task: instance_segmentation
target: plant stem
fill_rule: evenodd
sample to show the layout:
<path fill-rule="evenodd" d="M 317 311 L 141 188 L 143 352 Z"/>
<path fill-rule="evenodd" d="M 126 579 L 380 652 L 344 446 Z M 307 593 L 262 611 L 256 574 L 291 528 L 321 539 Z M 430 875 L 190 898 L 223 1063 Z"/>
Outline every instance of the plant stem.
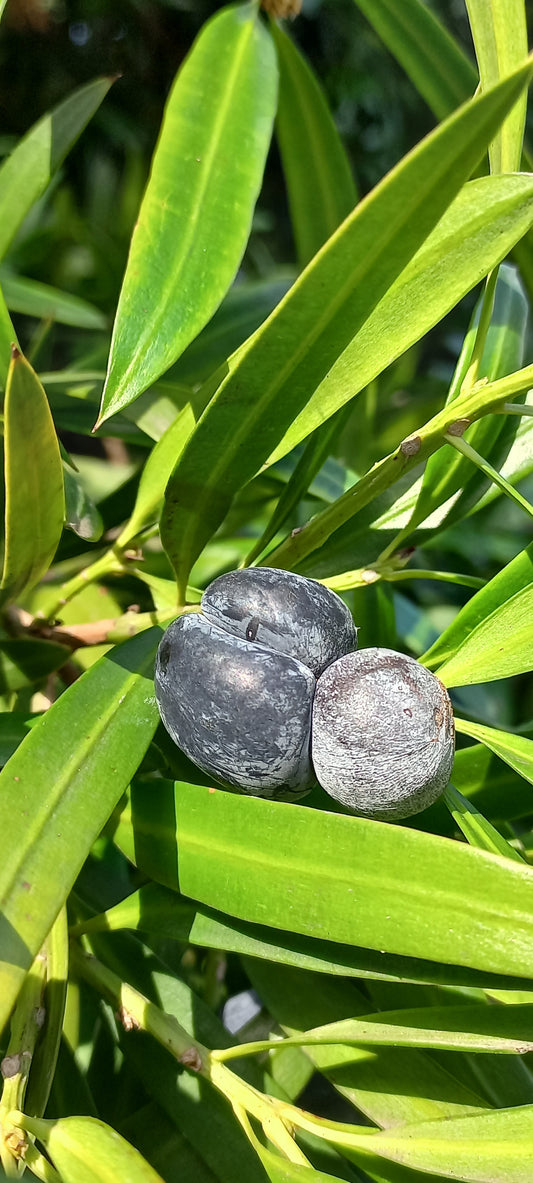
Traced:
<path fill-rule="evenodd" d="M 290 570 L 309 554 L 324 544 L 332 534 L 410 470 L 425 460 L 442 446 L 451 427 L 465 427 L 487 414 L 501 411 L 503 403 L 511 396 L 530 389 L 533 385 L 533 364 L 491 383 L 485 382 L 473 388 L 468 395 L 460 395 L 453 403 L 446 406 L 390 455 L 381 460 L 338 500 L 303 526 L 294 537 L 290 536 L 268 556 L 269 565 Z M 394 541 L 394 549 L 413 528 L 411 522 Z M 415 440 L 418 445 L 414 450 Z"/>
<path fill-rule="evenodd" d="M 54 619 L 60 614 L 61 610 L 71 599 L 82 591 L 90 584 L 105 576 L 122 574 L 124 570 L 124 565 L 119 556 L 114 549 L 110 549 L 93 562 L 60 586 L 57 598 L 47 610 L 47 619 Z"/>
<path fill-rule="evenodd" d="M 381 557 L 373 568 L 363 568 L 318 581 L 330 589 L 338 592 L 351 590 L 380 581 L 391 582 L 403 581 L 413 579 L 423 579 L 447 582 L 478 589 L 484 586 L 486 581 L 482 578 L 459 573 L 421 569 L 412 569 L 398 570 L 381 568 Z"/>
<path fill-rule="evenodd" d="M 533 417 L 533 405 L 529 404 L 523 404 L 508 402 L 503 405 L 502 413 L 517 415 L 524 417 Z"/>
<path fill-rule="evenodd" d="M 169 1016 L 92 955 L 83 953 L 78 946 L 73 945 L 71 963 L 74 970 L 87 982 L 112 1001 L 126 1030 L 141 1029 L 151 1034 L 184 1067 L 207 1080 L 233 1104 L 240 1105 L 265 1125 L 278 1110 L 280 1103 L 275 1098 L 262 1094 L 211 1056 L 211 1052 L 184 1029 L 174 1016 Z"/>

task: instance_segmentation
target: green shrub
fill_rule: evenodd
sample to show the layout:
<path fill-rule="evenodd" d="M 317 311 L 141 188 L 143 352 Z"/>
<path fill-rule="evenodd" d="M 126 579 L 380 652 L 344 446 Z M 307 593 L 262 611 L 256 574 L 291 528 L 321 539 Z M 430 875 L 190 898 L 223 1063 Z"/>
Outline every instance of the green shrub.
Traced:
<path fill-rule="evenodd" d="M 5 525 L 0 603 L 0 898 L 1 1161 L 6 1178 L 26 1167 L 40 1179 L 84 1183 L 113 1179 L 291 1183 L 331 1179 L 405 1183 L 426 1177 L 486 1183 L 529 1183 L 533 1140 L 533 871 L 532 738 L 533 599 L 531 345 L 528 317 L 533 271 L 533 175 L 520 169 L 529 76 L 524 0 L 467 3 L 479 71 L 421 0 L 356 2 L 440 123 L 361 200 L 323 90 L 280 17 L 283 3 L 223 7 L 205 24 L 180 69 L 169 99 L 134 231 L 110 340 L 104 303 L 35 279 L 40 245 L 52 204 L 71 219 L 106 291 L 105 250 L 56 177 L 71 147 L 106 97 L 109 78 L 78 88 L 27 133 L 0 166 L 0 376 L 4 385 Z M 299 804 L 222 792 L 173 745 L 159 721 L 153 686 L 154 655 L 167 623 L 198 605 L 203 590 L 218 574 L 252 564 L 295 570 L 341 593 L 360 629 L 360 648 L 379 645 L 407 652 L 436 674 L 453 695 L 458 741 L 451 781 L 439 803 L 399 825 L 353 816 L 317 788 Z M 261 207 L 252 227 L 273 131 L 279 146 L 298 266 L 277 266 L 261 238 Z M 223 1002 L 240 1007 L 245 1018 L 221 1020 Z M 128 216 L 117 204 L 117 237 Z"/>

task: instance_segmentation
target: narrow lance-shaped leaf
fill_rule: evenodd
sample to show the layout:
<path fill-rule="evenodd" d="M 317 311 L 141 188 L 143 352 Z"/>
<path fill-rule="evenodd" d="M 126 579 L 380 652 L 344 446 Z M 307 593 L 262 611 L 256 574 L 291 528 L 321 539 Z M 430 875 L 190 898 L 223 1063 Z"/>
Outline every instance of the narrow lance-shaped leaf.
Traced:
<path fill-rule="evenodd" d="M 13 344 L 18 345 L 17 338 L 2 291 L 0 290 L 0 385 L 5 388 L 8 374 L 11 357 L 11 349 Z"/>
<path fill-rule="evenodd" d="M 494 1007 L 486 1003 L 482 1005 L 420 1007 L 366 1015 L 362 1018 L 347 1018 L 316 1027 L 290 1037 L 279 1046 L 354 1045 L 359 1046 L 381 1045 L 386 1046 L 439 1048 L 443 1050 L 461 1050 L 481 1053 L 524 1054 L 533 1050 L 533 1003 Z M 258 1052 L 270 1046 L 274 1041 L 258 1040 L 248 1045 L 250 1051 L 255 1045 Z M 234 1055 L 242 1053 L 242 1045 L 238 1045 Z"/>
<path fill-rule="evenodd" d="M 372 1049 L 344 1045 L 340 1042 L 333 1045 L 308 1045 L 305 1054 L 343 1097 L 378 1125 L 393 1128 L 415 1121 L 433 1122 L 467 1113 L 483 1111 L 487 1103 L 476 1089 L 460 1079 L 452 1064 L 444 1066 L 422 1048 L 405 1049 L 374 1045 Z M 348 1019 L 358 1018 L 363 1024 L 374 1008 L 366 995 L 353 983 L 253 961 L 247 957 L 245 964 L 250 980 L 275 1021 L 288 1036 L 299 1035 L 307 1030 Z"/>
<path fill-rule="evenodd" d="M 162 630 L 156 626 L 104 656 L 57 700 L 36 724 L 0 773 L 0 832 L 17 836 L 16 840 L 5 845 L 0 871 L 0 1027 L 4 1024 L 27 969 L 42 944 L 95 839 L 138 766 L 156 728 L 158 716 L 153 695 L 152 668 Z"/>
<path fill-rule="evenodd" d="M 504 264 L 499 272 L 495 288 L 493 311 L 479 370 L 479 377 L 492 381 L 518 370 L 523 365 L 528 316 L 528 301 L 514 267 Z M 469 461 L 458 453 L 450 455 L 450 449 L 442 449 L 428 460 L 410 523 L 413 529 L 460 490 L 459 502 L 449 510 L 451 520 L 464 515 L 487 488 L 487 479 L 475 469 Z M 492 416 L 481 420 L 469 431 L 468 440 L 486 459 L 499 467 L 505 454 L 510 448 L 520 420 L 511 416 Z M 481 298 L 464 341 L 446 404 L 451 405 L 458 396 L 469 366 L 479 321 Z"/>
<path fill-rule="evenodd" d="M 372 311 L 452 201 L 528 76 L 529 66 L 456 113 L 402 161 L 355 210 L 308 267 L 263 327 L 239 353 L 184 451 L 169 486 L 162 526 L 164 542 L 183 586 L 195 556 L 223 518 L 236 490 L 252 476 L 277 445 L 283 434 L 346 349 Z M 353 373 L 346 374 L 329 415 L 353 395 Z M 318 424 L 308 423 L 300 439 Z M 299 441 L 287 438 L 287 450 Z"/>
<path fill-rule="evenodd" d="M 432 234 L 387 293 L 328 376 L 311 397 L 305 410 L 288 430 L 271 461 L 295 443 L 337 406 L 339 400 L 350 398 L 358 387 L 367 383 L 438 319 L 464 292 L 476 273 L 480 279 L 487 266 L 497 262 L 508 233 L 514 238 L 518 222 L 504 199 L 498 217 L 489 191 L 494 183 L 514 186 L 517 178 L 484 178 L 466 185 Z M 396 513 L 400 514 L 397 529 L 405 524 L 408 510 L 415 507 L 416 491 L 382 515 L 383 507 L 361 519 L 360 510 L 389 488 L 401 476 L 439 448 L 450 423 L 458 414 L 445 409 L 369 472 L 333 504 L 312 519 L 303 530 L 283 542 L 269 558 L 270 565 L 293 568 L 307 555 L 322 545 L 320 556 L 313 555 L 312 575 L 328 576 L 331 570 L 338 570 L 338 530 L 358 514 L 357 522 L 351 523 L 340 542 L 351 561 L 357 561 L 354 533 L 363 552 L 359 565 L 369 565 L 382 549 L 385 522 L 393 538 Z M 523 205 L 524 227 L 530 224 L 533 207 L 529 196 Z M 380 532 L 372 536 L 370 530 L 373 520 Z M 471 404 L 465 414 L 478 419 Z M 410 307 L 411 317 L 405 318 L 404 307 Z M 442 282 L 434 283 L 436 267 Z"/>
<path fill-rule="evenodd" d="M 530 868 L 442 838 L 405 828 L 253 798 L 240 797 L 207 788 L 183 785 L 175 800 L 179 838 L 179 883 L 182 893 L 248 921 L 409 956 L 422 957 L 517 975 L 531 972 L 533 957 L 531 952 L 533 873 Z M 387 875 L 385 868 L 394 866 L 394 875 Z"/>
<path fill-rule="evenodd" d="M 43 953 L 46 960 L 46 982 L 44 998 L 44 1005 L 46 1013 L 46 1023 L 32 1060 L 27 1094 L 24 1108 L 30 1114 L 39 1117 L 45 1112 L 56 1069 L 63 1026 L 67 993 L 69 961 L 69 944 L 66 907 L 62 907 L 43 946 Z"/>
<path fill-rule="evenodd" d="M 452 816 L 469 843 L 473 846 L 520 862 L 524 861 L 519 853 L 495 828 L 451 783 L 445 789 L 444 798 Z"/>
<path fill-rule="evenodd" d="M 78 89 L 35 124 L 14 149 L 0 167 L 0 258 L 4 256 L 8 247 L 26 215 L 37 199 L 41 196 L 65 157 L 101 103 L 113 82 L 113 78 L 100 78 Z"/>
<path fill-rule="evenodd" d="M 61 1177 L 62 1183 L 114 1183 L 118 1179 L 126 1180 L 130 1183 L 164 1183 L 160 1175 L 151 1167 L 137 1150 L 112 1128 L 101 1120 L 91 1117 L 69 1117 L 54 1121 L 47 1121 L 20 1114 L 19 1125 L 35 1136 L 46 1148 Z"/>
<path fill-rule="evenodd" d="M 533 785 L 533 740 L 526 737 L 461 719 L 456 719 L 457 730 L 481 742 L 526 780 Z"/>
<path fill-rule="evenodd" d="M 474 627 L 458 649 L 437 670 L 439 679 L 447 686 L 472 685 L 527 672 L 533 668 L 533 632 L 531 625 L 533 606 L 533 583 L 518 592 Z"/>
<path fill-rule="evenodd" d="M 143 468 L 133 510 L 129 520 L 122 530 L 117 541 L 117 547 L 125 547 L 144 528 L 157 520 L 168 480 L 187 441 L 194 429 L 196 420 L 192 402 L 188 402 L 182 409 L 154 446 Z"/>
<path fill-rule="evenodd" d="M 107 318 L 97 308 L 85 300 L 46 284 L 14 274 L 10 271 L 3 269 L 0 276 L 6 302 L 11 310 L 29 316 L 57 321 L 60 323 L 91 330 L 105 330 L 107 326 Z"/>
<path fill-rule="evenodd" d="M 479 69 L 482 88 L 487 89 L 514 70 L 528 55 L 528 45 L 525 0 L 492 0 L 487 4 L 486 0 L 465 0 L 470 22 Z M 524 93 L 519 99 L 489 146 L 489 158 L 492 172 L 511 172 L 519 169 L 526 112 L 527 97 Z"/>
<path fill-rule="evenodd" d="M 401 5 L 394 0 L 355 0 L 356 4 L 384 43 L 401 64 L 417 89 L 438 119 L 443 119 L 474 92 L 478 80 L 474 64 L 438 19 L 435 13 L 421 0 L 402 0 Z"/>
<path fill-rule="evenodd" d="M 326 1134 L 325 1128 L 329 1123 L 320 1121 L 322 1132 L 336 1144 L 350 1150 L 350 1156 L 364 1168 L 366 1163 L 371 1171 L 375 1154 L 418 1171 L 433 1172 L 452 1180 L 467 1180 L 471 1183 L 530 1183 L 533 1148 L 533 1106 L 528 1105 L 477 1115 L 409 1125 L 394 1131 L 388 1130 L 365 1136 L 357 1132 L 352 1135 L 330 1131 Z"/>
<path fill-rule="evenodd" d="M 525 234 L 533 219 L 532 199 L 529 184 L 524 188 L 524 177 L 481 178 L 465 185 L 438 224 L 368 317 L 343 354 L 315 390 L 303 411 L 298 415 L 269 459 L 270 463 L 285 454 L 312 430 L 373 379 L 417 341 L 453 307 L 464 294 L 484 277 L 488 268 L 498 263 L 520 235 Z M 403 315 L 406 306 L 410 309 L 409 319 Z M 434 282 L 438 271 L 439 283 Z"/>
<path fill-rule="evenodd" d="M 335 976 L 391 981 L 429 982 L 487 987 L 515 988 L 516 979 L 493 974 L 487 975 L 473 969 L 395 955 L 310 937 L 240 920 L 204 905 L 194 903 L 156 882 L 150 882 L 107 911 L 75 926 L 73 933 L 132 929 L 203 947 L 218 949 L 297 968 Z M 142 786 L 137 780 L 131 788 L 135 825 L 127 808 L 113 818 L 113 838 L 120 850 L 148 876 L 152 872 L 162 880 L 176 884 L 176 834 L 170 816 L 175 799 L 169 782 L 159 782 L 157 802 L 153 797 L 153 786 Z M 172 852 L 174 856 L 173 874 L 170 866 Z"/>
<path fill-rule="evenodd" d="M 13 599 L 39 581 L 52 562 L 62 532 L 64 516 L 64 496 L 62 464 L 57 436 L 44 389 L 29 363 L 14 349 L 7 382 L 4 412 L 5 456 L 4 460 L 6 496 L 5 517 L 5 547 L 3 573 L 0 588 L 0 602 Z"/>
<path fill-rule="evenodd" d="M 102 398 L 100 423 L 135 398 L 177 359 L 214 313 L 233 280 L 246 246 L 272 131 L 277 95 L 277 66 L 271 36 L 260 20 L 255 2 L 223 9 L 205 25 L 178 75 L 168 101 L 148 183 L 133 236 L 114 327 L 107 379 Z"/>
<path fill-rule="evenodd" d="M 304 267 L 355 206 L 357 195 L 348 159 L 318 81 L 292 41 L 281 28 L 273 23 L 272 30 L 280 67 L 280 89 L 276 129 L 288 193 L 292 225 L 300 263 Z"/>
<path fill-rule="evenodd" d="M 473 631 L 501 609 L 504 604 L 520 593 L 530 591 L 533 595 L 533 543 L 522 551 L 467 602 L 447 628 L 421 659 L 424 664 L 433 669 L 447 661 L 457 652 Z"/>

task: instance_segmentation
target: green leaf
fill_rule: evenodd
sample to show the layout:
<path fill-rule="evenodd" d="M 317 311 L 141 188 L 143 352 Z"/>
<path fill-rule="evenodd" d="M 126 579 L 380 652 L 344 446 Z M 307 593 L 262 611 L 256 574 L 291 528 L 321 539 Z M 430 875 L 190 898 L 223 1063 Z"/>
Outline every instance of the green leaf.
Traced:
<path fill-rule="evenodd" d="M 11 351 L 14 343 L 18 348 L 17 337 L 10 317 L 3 293 L 0 289 L 0 384 L 4 389 L 6 384 L 11 357 Z"/>
<path fill-rule="evenodd" d="M 354 1159 L 363 1167 L 378 1155 L 416 1170 L 437 1172 L 449 1179 L 466 1180 L 470 1183 L 529 1183 L 531 1175 L 531 1158 L 533 1151 L 533 1106 L 528 1105 L 477 1115 L 409 1125 L 394 1131 L 382 1131 L 362 1137 L 358 1134 L 353 1135 Z M 348 1145 L 342 1135 L 338 1136 L 330 1131 L 327 1136 L 337 1145 Z"/>
<path fill-rule="evenodd" d="M 487 90 L 501 78 L 511 73 L 528 56 L 528 40 L 525 5 L 524 0 L 491 0 L 489 5 L 483 0 L 466 0 L 466 4 L 479 68 L 482 89 Z M 489 146 L 489 158 L 492 173 L 503 173 L 512 172 L 520 168 L 527 99 L 525 93 L 518 101 Z"/>
<path fill-rule="evenodd" d="M 183 894 L 244 920 L 319 938 L 412 957 L 419 957 L 501 973 L 527 976 L 532 970 L 530 897 L 533 893 L 533 870 L 486 853 L 421 831 L 305 808 L 295 805 L 233 795 L 203 787 L 181 784 L 174 800 L 179 846 L 179 886 Z M 167 855 L 170 872 L 172 848 L 169 844 Z M 177 854 L 174 841 L 174 876 Z"/>
<path fill-rule="evenodd" d="M 511 676 L 533 669 L 533 631 L 531 627 L 531 617 L 533 606 L 533 583 L 511 597 L 474 627 L 454 654 L 437 667 L 438 678 L 448 687 L 477 684 Z M 486 586 L 478 595 L 488 590 Z"/>
<path fill-rule="evenodd" d="M 0 766 L 4 765 L 28 733 L 40 716 L 36 714 L 31 715 L 21 711 L 5 711 L 0 713 Z"/>
<path fill-rule="evenodd" d="M 238 1045 L 238 1054 L 249 1054 L 254 1046 L 258 1052 L 274 1046 L 276 1050 L 290 1046 L 309 1047 L 325 1045 L 418 1047 L 506 1054 L 525 1054 L 533 1049 L 533 1003 L 504 1006 L 491 1006 L 486 1001 L 483 1005 L 446 1006 L 404 1008 L 389 1012 L 383 1011 L 357 1019 L 347 1018 L 308 1029 L 297 1035 L 288 1037 L 281 1045 L 271 1040 L 260 1040 L 244 1045 Z"/>
<path fill-rule="evenodd" d="M 382 348 L 370 371 L 354 375 L 355 359 L 367 362 L 367 350 L 376 348 L 377 325 L 362 354 L 356 337 L 374 309 L 433 228 L 467 178 L 484 145 L 510 104 L 526 72 L 521 72 L 460 110 L 410 153 L 355 210 L 308 267 L 266 323 L 228 364 L 230 370 L 205 412 L 171 479 L 162 526 L 165 546 L 183 583 L 196 555 L 222 519 L 236 490 L 247 481 L 276 448 L 275 456 L 285 453 L 342 405 L 395 356 Z M 486 271 L 487 263 L 477 259 L 462 294 Z M 304 412 L 299 423 L 298 415 L 314 394 L 316 414 Z M 458 298 L 435 309 L 437 319 Z M 402 330 L 398 353 L 410 343 Z M 510 209 L 507 227 L 515 242 Z M 487 221 L 483 219 L 483 242 L 487 245 Z M 531 202 L 522 232 L 531 222 Z M 416 326 L 422 333 L 434 320 Z M 510 245 L 497 247 L 498 259 Z M 514 177 L 510 184 L 519 186 L 525 182 Z M 453 267 L 462 262 L 460 251 Z"/>
<path fill-rule="evenodd" d="M 461 719 L 456 719 L 457 730 L 481 742 L 526 780 L 533 784 L 533 740 L 523 736 L 494 729 L 490 727 Z"/>
<path fill-rule="evenodd" d="M 72 650 L 67 646 L 41 639 L 20 638 L 13 640 L 0 640 L 0 691 L 2 695 L 40 681 L 63 665 L 70 659 Z"/>
<path fill-rule="evenodd" d="M 446 434 L 446 442 L 450 445 L 478 469 L 482 474 L 499 487 L 502 492 L 516 505 L 527 513 L 529 517 L 533 517 L 533 505 L 503 477 L 501 473 L 495 468 L 471 446 L 470 442 L 464 438 Z"/>
<path fill-rule="evenodd" d="M 69 465 L 63 462 L 63 472 L 65 496 L 65 525 L 85 541 L 95 542 L 101 537 L 104 527 L 101 514 L 87 493 L 82 482 Z"/>
<path fill-rule="evenodd" d="M 485 626 L 510 601 L 522 594 L 533 596 L 533 543 L 521 552 L 467 602 L 440 637 L 423 656 L 420 660 L 432 670 L 453 658 L 476 629 Z"/>
<path fill-rule="evenodd" d="M 139 1152 L 106 1123 L 94 1117 L 70 1117 L 51 1122 L 24 1116 L 19 1124 L 36 1137 L 46 1148 L 61 1177 L 62 1183 L 116 1183 L 117 1179 L 127 1180 L 127 1183 L 163 1183 L 161 1177 L 146 1161 Z"/>
<path fill-rule="evenodd" d="M 125 547 L 139 534 L 141 530 L 157 521 L 163 499 L 166 486 L 177 461 L 196 425 L 196 417 L 192 403 L 187 403 L 182 409 L 154 446 L 143 468 L 133 510 L 130 518 L 117 539 L 117 546 Z"/>
<path fill-rule="evenodd" d="M 271 1183 L 336 1183 L 337 1176 L 326 1174 L 311 1167 L 294 1163 L 282 1158 L 262 1145 L 257 1138 L 253 1138 L 253 1144 Z"/>
<path fill-rule="evenodd" d="M 240 275 L 209 323 L 187 348 L 171 371 L 176 373 L 180 380 L 192 385 L 206 380 L 266 319 L 289 289 L 295 277 L 294 273 L 285 270 L 274 273 L 274 277 L 258 280 L 241 279 Z"/>
<path fill-rule="evenodd" d="M 24 1109 L 32 1115 L 39 1117 L 45 1112 L 56 1069 L 64 1020 L 67 993 L 69 958 L 69 947 L 66 908 L 62 908 L 59 913 L 43 946 L 43 952 L 46 964 L 46 981 L 43 1003 L 46 1014 L 46 1023 L 33 1056 Z"/>
<path fill-rule="evenodd" d="M 129 1112 L 126 1120 L 121 1121 L 121 1132 L 148 1160 L 162 1175 L 167 1183 L 220 1183 L 183 1135 L 155 1101 L 150 1101 L 139 1109 Z"/>
<path fill-rule="evenodd" d="M 106 330 L 108 321 L 101 312 L 87 301 L 43 283 L 17 275 L 3 268 L 0 277 L 6 303 L 10 310 L 30 316 L 53 321 L 89 330 Z"/>
<path fill-rule="evenodd" d="M 415 86 L 438 119 L 443 119 L 474 92 L 478 81 L 475 67 L 464 51 L 440 22 L 434 12 L 421 0 L 403 0 L 400 6 L 395 0 L 354 0 L 387 47 L 400 63 Z"/>
<path fill-rule="evenodd" d="M 317 1069 L 324 1074 L 342 1097 L 378 1125 L 393 1128 L 418 1120 L 434 1123 L 440 1118 L 450 1119 L 466 1112 L 480 1112 L 488 1107 L 481 1094 L 464 1084 L 454 1072 L 453 1063 L 443 1065 L 434 1055 L 422 1049 L 379 1046 L 355 1048 L 339 1043 L 332 1045 L 309 1045 L 305 1053 Z M 351 983 L 252 961 L 246 958 L 245 966 L 253 986 L 274 1020 L 288 1036 L 302 1034 L 308 1029 L 358 1017 L 364 1023 L 373 1008 L 367 997 Z"/>
<path fill-rule="evenodd" d="M 328 457 L 335 439 L 342 429 L 351 410 L 349 407 L 341 410 L 313 432 L 307 441 L 305 448 L 279 498 L 272 514 L 261 536 L 246 557 L 245 565 L 249 565 L 260 555 L 284 524 L 312 484 Z"/>
<path fill-rule="evenodd" d="M 523 862 L 522 857 L 475 807 L 456 790 L 450 783 L 445 790 L 444 797 L 452 816 L 470 844 L 471 845 L 519 862 Z"/>
<path fill-rule="evenodd" d="M 528 323 L 528 300 L 515 269 L 505 263 L 500 270 L 496 283 L 492 316 L 479 368 L 479 377 L 492 381 L 512 373 L 523 365 Z M 449 499 L 455 496 L 455 502 L 449 511 L 443 515 L 443 527 L 463 516 L 487 488 L 487 481 L 473 469 L 472 464 L 464 456 L 450 454 L 450 449 L 442 449 L 429 458 L 409 525 L 413 529 Z M 499 467 L 511 445 L 519 425 L 519 419 L 504 415 L 486 417 L 471 427 L 468 438 L 471 445 Z M 467 373 L 476 337 L 483 300 L 481 296 L 464 341 L 446 403 L 451 406 L 460 393 L 462 383 Z"/>
<path fill-rule="evenodd" d="M 233 280 L 245 248 L 271 136 L 277 95 L 277 70 L 273 43 L 257 12 L 255 3 L 229 7 L 216 14 L 203 28 L 178 75 L 168 101 L 149 180 L 133 237 L 114 327 L 107 380 L 102 399 L 100 423 L 135 398 L 178 358 L 211 317 Z"/>
<path fill-rule="evenodd" d="M 514 775 L 510 773 L 509 765 L 504 764 L 483 743 L 477 743 L 456 752 L 452 775 L 453 780 L 463 794 L 486 815 L 490 816 L 499 823 L 527 816 L 531 813 L 531 796 L 528 787 L 517 770 Z M 463 720 L 456 718 L 456 729 L 461 732 L 463 725 Z"/>
<path fill-rule="evenodd" d="M 5 548 L 0 600 L 4 603 L 15 598 L 38 582 L 50 566 L 62 533 L 64 514 L 64 496 L 62 464 L 56 432 L 44 390 L 32 367 L 15 348 L 7 380 L 4 411 L 6 504 L 5 511 Z"/>
<path fill-rule="evenodd" d="M 118 931 L 128 928 L 198 946 L 224 950 L 285 965 L 331 975 L 366 978 L 374 980 L 426 982 L 484 986 L 489 984 L 486 976 L 474 970 L 393 955 L 308 937 L 238 920 L 206 906 L 195 904 L 158 883 L 149 883 L 107 911 L 75 926 L 72 933 Z M 135 830 L 128 834 L 122 812 L 119 824 L 113 830 L 114 840 L 122 851 L 144 871 L 148 872 L 152 863 L 146 849 L 151 845 L 152 861 L 157 865 L 157 857 L 165 854 L 161 837 L 166 821 L 159 802 L 150 804 L 138 794 L 138 781 L 132 788 L 133 801 L 149 812 L 153 832 L 159 836 L 151 844 L 148 829 L 137 816 Z M 514 986 L 515 979 L 499 977 L 498 982 L 502 988 Z"/>
<path fill-rule="evenodd" d="M 272 23 L 272 34 L 276 47 L 280 69 L 280 87 L 276 129 L 288 194 L 292 225 L 300 264 L 304 267 L 355 206 L 357 195 L 348 159 L 318 81 L 295 45 L 281 28 Z"/>
<path fill-rule="evenodd" d="M 0 167 L 0 259 L 4 255 L 26 215 L 38 198 L 43 194 L 51 179 L 106 95 L 114 80 L 110 78 L 100 78 L 78 89 L 34 125 Z"/>
<path fill-rule="evenodd" d="M 0 1028 L 4 1024 L 29 965 L 42 944 L 95 839 L 144 755 L 158 722 L 151 677 L 155 652 L 163 630 L 154 627 L 106 654 L 53 704 L 35 725 L 0 774 L 0 831 L 17 836 L 5 849 L 0 870 L 0 898 L 3 906 L 0 927 Z"/>

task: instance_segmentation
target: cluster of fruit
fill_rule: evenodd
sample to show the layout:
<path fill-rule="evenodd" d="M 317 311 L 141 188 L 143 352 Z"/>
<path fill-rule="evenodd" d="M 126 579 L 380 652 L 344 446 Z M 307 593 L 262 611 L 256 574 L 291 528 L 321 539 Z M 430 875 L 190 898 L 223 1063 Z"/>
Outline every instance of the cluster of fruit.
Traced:
<path fill-rule="evenodd" d="M 386 820 L 406 817 L 431 805 L 447 785 L 453 761 L 454 733 L 452 709 L 447 692 L 436 677 L 413 659 L 388 649 L 370 648 L 357 651 L 357 631 L 349 610 L 340 597 L 317 582 L 289 572 L 266 568 L 249 568 L 218 577 L 203 594 L 200 611 L 178 617 L 166 631 L 159 647 L 155 675 L 156 698 L 163 723 L 176 744 L 202 769 L 222 785 L 265 797 L 298 797 L 318 781 L 328 794 L 357 814 Z"/>

